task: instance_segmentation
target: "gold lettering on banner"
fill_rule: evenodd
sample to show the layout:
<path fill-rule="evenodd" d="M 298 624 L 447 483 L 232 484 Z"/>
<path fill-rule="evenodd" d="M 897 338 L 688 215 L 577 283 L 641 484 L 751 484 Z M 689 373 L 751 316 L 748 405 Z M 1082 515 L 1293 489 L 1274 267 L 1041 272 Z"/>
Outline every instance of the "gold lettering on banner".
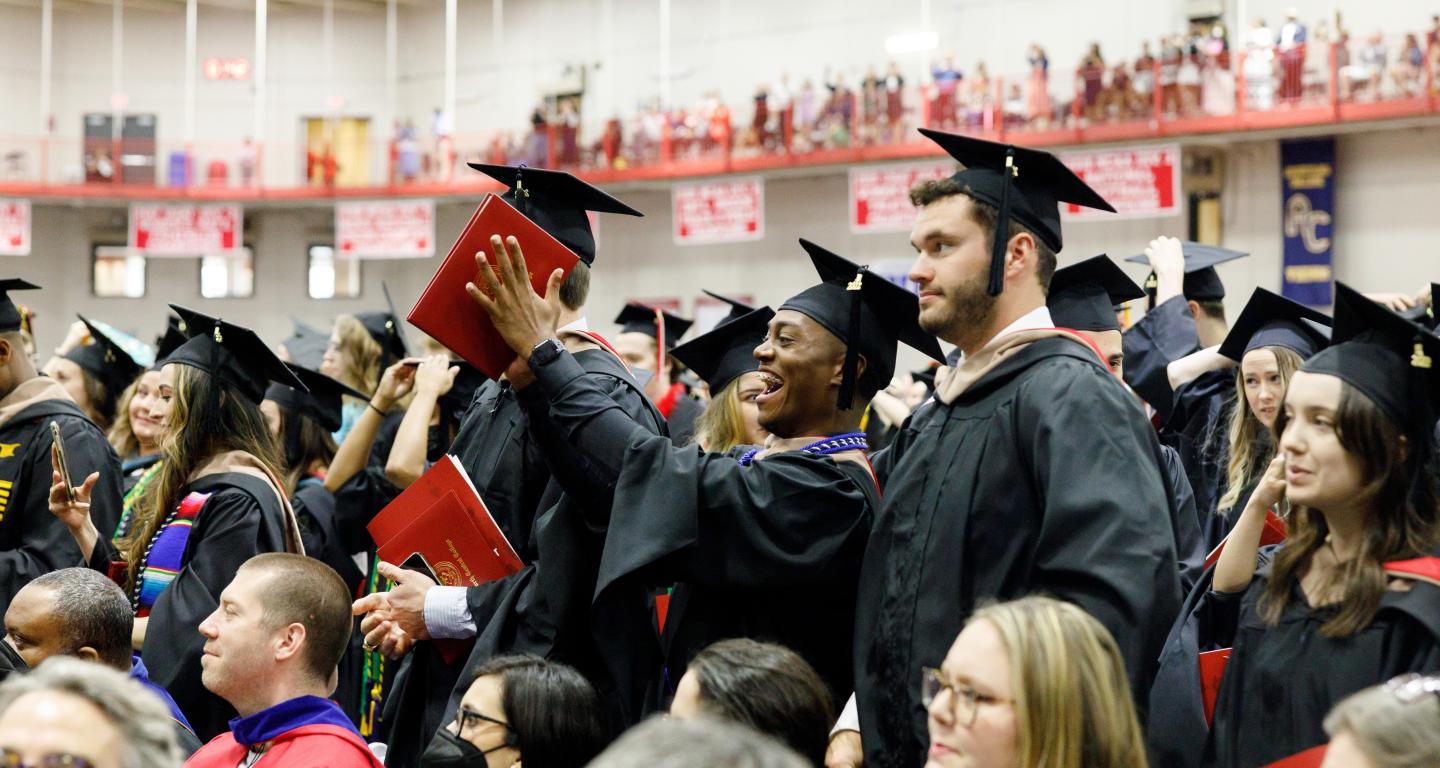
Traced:
<path fill-rule="evenodd" d="M 1330 226 L 1332 219 L 1328 212 L 1313 210 L 1310 199 L 1302 193 L 1296 192 L 1288 198 L 1285 205 L 1284 230 L 1285 237 L 1300 237 L 1307 252 L 1314 254 L 1324 253 L 1330 248 L 1331 238 L 1318 236 L 1318 228 L 1322 226 Z"/>
<path fill-rule="evenodd" d="M 1333 172 L 1333 168 L 1330 164 L 1322 163 L 1287 165 L 1282 171 L 1292 190 L 1306 190 L 1323 189 L 1328 178 Z"/>
<path fill-rule="evenodd" d="M 1285 281 L 1297 284 L 1330 282 L 1333 274 L 1332 267 L 1325 265 L 1300 265 L 1285 267 Z"/>
<path fill-rule="evenodd" d="M 472 586 L 477 586 L 481 583 L 475 577 L 451 539 L 446 539 L 446 547 L 459 567 L 456 571 L 455 575 L 457 579 L 456 585 L 467 583 Z M 445 563 L 453 569 L 455 569 L 455 564 Z M 463 571 L 463 575 L 459 572 Z"/>

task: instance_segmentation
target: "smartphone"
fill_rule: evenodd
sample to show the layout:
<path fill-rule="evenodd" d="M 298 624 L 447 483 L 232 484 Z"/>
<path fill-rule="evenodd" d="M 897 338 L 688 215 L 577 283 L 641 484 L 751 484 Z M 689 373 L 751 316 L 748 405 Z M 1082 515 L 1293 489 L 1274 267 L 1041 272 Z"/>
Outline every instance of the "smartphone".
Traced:
<path fill-rule="evenodd" d="M 401 568 L 418 572 L 427 576 L 433 581 L 438 584 L 444 584 L 440 580 L 431 566 L 423 555 L 416 551 L 400 564 Z"/>
<path fill-rule="evenodd" d="M 77 499 L 72 481 L 60 427 L 57 422 L 51 421 L 50 426 L 52 440 L 63 481 L 69 502 L 73 504 Z"/>

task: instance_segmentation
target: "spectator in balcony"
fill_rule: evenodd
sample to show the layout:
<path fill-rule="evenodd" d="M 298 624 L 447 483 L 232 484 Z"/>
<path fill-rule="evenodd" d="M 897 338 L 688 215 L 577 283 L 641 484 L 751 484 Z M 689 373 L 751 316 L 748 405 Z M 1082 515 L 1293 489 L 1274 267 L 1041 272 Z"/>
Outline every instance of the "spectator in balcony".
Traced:
<path fill-rule="evenodd" d="M 789 84 L 789 73 L 782 73 L 777 82 L 770 87 L 769 102 L 770 110 L 777 115 L 777 123 L 775 131 L 782 143 L 787 140 L 794 127 L 794 111 L 793 94 Z"/>
<path fill-rule="evenodd" d="M 1025 117 L 1039 128 L 1043 128 L 1049 120 L 1051 113 L 1051 102 L 1048 90 L 1048 56 L 1040 44 L 1032 43 L 1028 56 L 1030 72 L 1025 99 Z"/>
<path fill-rule="evenodd" d="M 1159 84 L 1161 96 L 1161 108 L 1166 115 L 1173 116 L 1180 112 L 1179 72 L 1183 57 L 1183 50 L 1176 36 L 1168 36 L 1162 39 L 1162 51 L 1160 59 Z"/>
<path fill-rule="evenodd" d="M 990 92 L 991 82 L 987 67 L 983 61 L 977 61 L 973 76 L 968 80 L 965 90 L 965 106 L 967 127 L 974 129 L 988 129 L 992 127 L 986 117 L 987 110 L 992 101 L 992 97 Z"/>
<path fill-rule="evenodd" d="M 1307 39 L 1307 28 L 1298 18 L 1298 9 L 1291 7 L 1286 10 L 1286 21 L 1280 29 L 1278 44 L 1280 75 L 1280 96 L 1283 101 L 1296 101 L 1302 94 L 1302 79 Z"/>
<path fill-rule="evenodd" d="M 397 135 L 397 161 L 396 174 L 398 179 L 403 183 L 413 183 L 420 173 L 421 155 L 420 147 L 413 121 L 407 120 L 399 129 Z"/>
<path fill-rule="evenodd" d="M 1153 97 L 1156 80 L 1155 73 L 1156 61 L 1149 40 L 1142 42 L 1140 55 L 1134 63 L 1133 80 L 1132 80 L 1136 95 L 1142 103 L 1142 109 L 1148 109 Z"/>
<path fill-rule="evenodd" d="M 1105 66 L 1098 43 L 1092 43 L 1089 50 L 1083 59 L 1077 74 L 1081 82 L 1082 92 L 1082 102 L 1085 114 L 1092 122 L 1100 119 L 1103 106 L 1102 98 L 1104 81 Z"/>
<path fill-rule="evenodd" d="M 901 73 L 898 63 L 892 60 L 889 64 L 883 83 L 886 123 L 888 136 L 886 141 L 895 142 L 903 140 L 904 127 L 902 123 L 904 110 L 903 103 L 903 97 L 904 79 Z"/>
<path fill-rule="evenodd" d="M 1230 68 L 1230 57 L 1227 32 L 1222 24 L 1215 24 L 1203 44 L 1202 89 L 1202 108 L 1205 113 L 1211 115 L 1224 115 L 1234 112 L 1235 87 L 1234 76 Z"/>
<path fill-rule="evenodd" d="M 1362 88 L 1363 92 L 1371 101 L 1380 98 L 1380 88 L 1383 75 L 1386 69 L 1388 55 L 1382 33 L 1376 30 L 1368 39 L 1366 44 L 1361 50 L 1359 57 L 1359 66 L 1364 77 Z"/>
<path fill-rule="evenodd" d="M 757 87 L 752 99 L 753 103 L 753 114 L 750 127 L 757 142 L 763 143 L 767 134 L 767 127 L 770 117 L 770 110 L 769 103 L 770 95 L 768 85 L 762 82 Z"/>
<path fill-rule="evenodd" d="M 1028 104 L 1019 84 L 1015 83 L 1009 83 L 1002 106 L 1004 124 L 1007 129 L 1012 129 L 1023 126 L 1027 120 Z M 1042 119 L 1031 120 L 1031 125 L 1037 128 L 1043 125 L 1045 121 L 1042 115 Z"/>
<path fill-rule="evenodd" d="M 548 165 L 548 122 L 544 104 L 535 106 L 530 118 L 531 130 L 526 142 L 524 152 L 524 162 L 529 165 L 542 166 Z"/>
<path fill-rule="evenodd" d="M 874 126 L 879 124 L 884 111 L 882 94 L 883 90 L 883 83 L 877 69 L 874 65 L 869 65 L 861 82 L 861 101 L 862 109 L 861 116 L 867 126 Z"/>
<path fill-rule="evenodd" d="M 1177 82 L 1180 94 L 1181 104 L 1180 108 L 1181 114 L 1193 114 L 1199 109 L 1202 93 L 1201 57 L 1198 37 L 1187 40 L 1180 38 L 1176 41 L 1181 44 L 1182 57 L 1177 74 Z"/>
<path fill-rule="evenodd" d="M 621 157 L 624 141 L 621 117 L 617 114 L 608 121 L 601 142 L 602 157 L 607 168 L 618 168 L 622 166 Z"/>
<path fill-rule="evenodd" d="M 1408 32 L 1396 62 L 1391 71 L 1391 78 L 1400 96 L 1418 96 L 1421 89 L 1420 81 L 1425 61 L 1425 55 L 1415 34 Z"/>
<path fill-rule="evenodd" d="M 932 66 L 931 74 L 936 91 L 936 97 L 934 101 L 934 113 L 932 117 L 932 127 L 937 127 L 942 129 L 953 128 L 956 124 L 957 93 L 963 79 L 963 73 L 954 65 L 954 52 L 946 52 L 943 63 Z"/>
<path fill-rule="evenodd" d="M 802 138 L 803 145 L 808 148 L 811 134 L 817 121 L 816 102 L 816 94 L 813 81 L 808 78 L 803 81 L 796 103 L 795 120 L 795 135 Z"/>
<path fill-rule="evenodd" d="M 1120 60 L 1115 66 L 1111 73 L 1110 87 L 1107 92 L 1108 96 L 1106 112 L 1116 119 L 1125 119 L 1133 117 L 1142 112 L 1142 106 L 1134 90 L 1132 77 L 1127 62 Z"/>
<path fill-rule="evenodd" d="M 848 146 L 850 142 L 850 131 L 854 108 L 854 93 L 846 83 L 843 73 L 837 73 L 831 83 L 827 72 L 827 86 L 830 96 L 822 121 L 823 125 L 822 142 L 828 147 Z"/>
<path fill-rule="evenodd" d="M 558 121 L 560 137 L 560 150 L 559 163 L 566 167 L 574 167 L 579 165 L 579 153 L 578 132 L 580 121 L 578 100 L 574 98 L 565 98 L 560 101 L 560 109 Z"/>
<path fill-rule="evenodd" d="M 248 188 L 253 186 L 257 162 L 257 150 L 250 136 L 245 136 L 237 158 L 237 166 L 240 179 L 241 187 Z"/>
<path fill-rule="evenodd" d="M 1256 18 L 1246 40 L 1244 71 L 1246 91 L 1246 108 L 1254 110 L 1267 110 L 1273 107 L 1274 90 L 1273 75 L 1275 38 L 1273 32 L 1262 18 Z"/>

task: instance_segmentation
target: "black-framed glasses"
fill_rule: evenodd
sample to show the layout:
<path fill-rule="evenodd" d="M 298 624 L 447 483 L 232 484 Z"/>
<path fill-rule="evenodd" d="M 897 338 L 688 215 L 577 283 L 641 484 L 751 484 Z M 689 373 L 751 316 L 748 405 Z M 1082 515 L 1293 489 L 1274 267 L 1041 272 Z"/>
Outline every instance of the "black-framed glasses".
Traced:
<path fill-rule="evenodd" d="M 20 753 L 9 748 L 0 748 L 0 765 L 4 768 L 94 768 L 94 764 L 89 759 L 66 753 L 50 753 L 43 756 L 38 763 L 26 763 Z"/>
<path fill-rule="evenodd" d="M 1440 676 L 1426 676 L 1415 673 L 1411 673 L 1393 678 L 1385 684 L 1387 690 L 1391 692 L 1397 699 L 1406 704 L 1414 704 L 1432 695 L 1440 701 Z"/>
<path fill-rule="evenodd" d="M 928 710 L 944 691 L 952 696 L 950 707 L 957 725 L 968 728 L 972 726 L 977 718 L 980 704 L 993 705 L 1013 703 L 1014 701 L 984 694 L 969 685 L 955 685 L 949 682 L 940 670 L 932 668 L 922 668 L 921 697 L 922 703 Z"/>

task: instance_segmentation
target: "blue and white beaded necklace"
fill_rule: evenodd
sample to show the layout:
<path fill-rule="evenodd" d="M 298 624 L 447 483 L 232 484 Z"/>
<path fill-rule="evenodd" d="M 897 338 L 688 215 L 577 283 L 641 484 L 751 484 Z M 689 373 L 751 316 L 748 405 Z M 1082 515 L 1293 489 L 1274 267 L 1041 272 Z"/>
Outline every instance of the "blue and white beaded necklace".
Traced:
<path fill-rule="evenodd" d="M 868 451 L 868 442 L 863 432 L 851 432 L 824 438 L 800 448 L 798 452 L 814 455 L 830 455 L 850 450 Z M 763 449 L 755 448 L 740 457 L 739 462 L 741 466 L 749 466 L 753 463 L 754 459 Z"/>

